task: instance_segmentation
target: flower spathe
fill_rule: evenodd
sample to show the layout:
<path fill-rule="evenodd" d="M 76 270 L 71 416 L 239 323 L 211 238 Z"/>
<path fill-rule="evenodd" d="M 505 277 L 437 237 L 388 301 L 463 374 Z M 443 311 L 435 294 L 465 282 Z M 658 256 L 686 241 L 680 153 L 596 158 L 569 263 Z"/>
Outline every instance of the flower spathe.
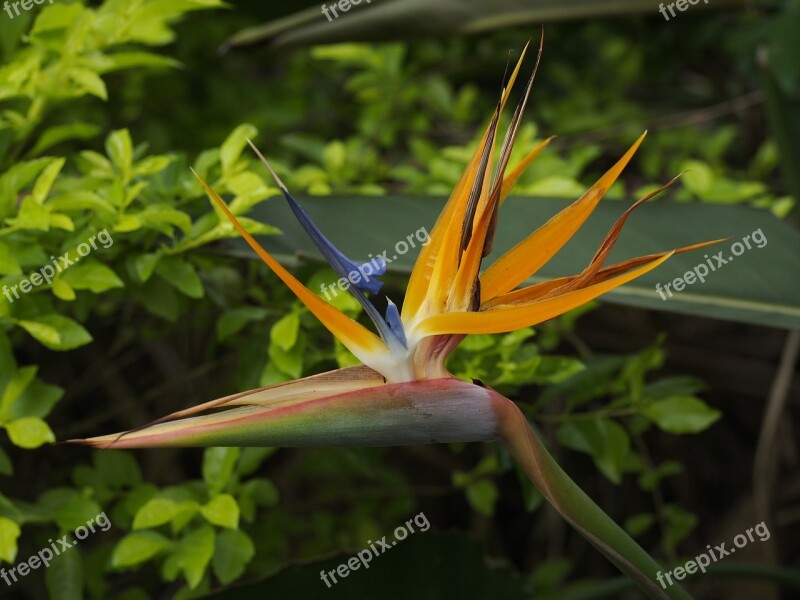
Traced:
<path fill-rule="evenodd" d="M 578 274 L 523 287 L 518 287 L 550 260 L 583 224 L 625 168 L 644 139 L 643 133 L 608 171 L 580 197 L 483 270 L 483 261 L 490 253 L 501 206 L 521 174 L 553 138 L 542 141 L 508 172 L 509 159 L 536 73 L 534 68 L 495 156 L 499 120 L 526 54 L 523 50 L 478 147 L 438 219 L 414 266 L 400 311 L 390 299 L 384 318 L 365 295 L 381 288 L 377 280 L 350 289 L 376 327 L 377 335 L 305 287 L 250 235 L 211 187 L 198 176 L 208 195 L 258 255 L 337 339 L 364 364 L 217 399 L 167 416 L 141 428 L 124 433 L 73 441 L 101 448 L 130 448 L 192 446 L 378 446 L 495 440 L 503 443 L 543 494 L 563 516 L 653 598 L 689 598 L 678 585 L 662 590 L 652 579 L 659 566 L 568 478 L 547 452 L 515 404 L 488 387 L 455 379 L 446 369 L 445 359 L 467 334 L 507 332 L 541 323 L 582 305 L 656 268 L 674 254 L 703 246 L 707 243 L 659 252 L 606 266 L 605 262 L 631 212 L 654 194 L 637 201 L 618 219 L 585 269 Z M 314 224 L 258 150 L 253 147 L 275 179 L 296 217 L 340 278 L 359 265 L 343 255 Z"/>

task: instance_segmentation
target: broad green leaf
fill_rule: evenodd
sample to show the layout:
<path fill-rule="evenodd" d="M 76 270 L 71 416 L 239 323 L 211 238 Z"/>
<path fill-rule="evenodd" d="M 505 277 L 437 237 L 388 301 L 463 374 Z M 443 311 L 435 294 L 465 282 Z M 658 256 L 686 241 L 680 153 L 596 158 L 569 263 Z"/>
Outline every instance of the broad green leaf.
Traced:
<path fill-rule="evenodd" d="M 173 256 L 161 258 L 154 271 L 165 281 L 187 296 L 197 299 L 203 297 L 204 293 L 202 282 L 194 268 L 187 260 L 181 257 Z"/>
<path fill-rule="evenodd" d="M 48 314 L 29 319 L 18 321 L 18 324 L 43 345 L 53 350 L 71 350 L 92 342 L 92 337 L 81 325 L 69 318 L 55 314 Z"/>
<path fill-rule="evenodd" d="M 642 414 L 652 421 L 660 428 L 670 433 L 676 434 L 697 433 L 708 428 L 721 417 L 721 412 L 711 408 L 700 400 L 692 396 L 676 396 L 656 401 L 642 409 Z"/>
<path fill-rule="evenodd" d="M 212 566 L 214 574 L 221 583 L 226 584 L 233 582 L 243 574 L 247 564 L 253 557 L 255 553 L 255 548 L 249 536 L 240 530 L 223 530 L 217 536 Z"/>
<path fill-rule="evenodd" d="M 603 296 L 600 300 L 656 310 L 791 329 L 800 329 L 800 278 L 786 276 L 800 271 L 800 232 L 789 223 L 780 221 L 767 211 L 741 206 L 678 203 L 660 201 L 643 205 L 625 228 L 609 260 L 613 262 L 704 241 L 729 237 L 728 241 L 705 249 L 673 256 L 657 269 Z M 430 232 L 444 201 L 411 197 L 354 198 L 332 197 L 306 197 L 298 199 L 315 223 L 325 223 L 325 232 L 336 232 L 332 240 L 345 255 L 362 258 L 388 250 L 390 272 L 409 273 L 419 252 L 419 243 L 404 254 L 395 255 L 395 244 L 424 227 Z M 583 271 L 601 240 L 629 203 L 608 202 L 599 204 L 592 216 L 562 250 L 525 284 L 530 284 Z M 567 205 L 563 200 L 511 197 L 501 208 L 493 252 L 485 261 L 486 266 Z M 319 257 L 319 252 L 288 211 L 269 211 L 259 205 L 249 214 L 279 228 L 284 235 L 262 238 L 265 248 L 289 264 L 294 264 L 298 254 Z M 708 259 L 715 266 L 703 283 L 698 281 L 663 301 L 656 289 L 701 265 L 708 265 Z M 749 235 L 751 248 L 732 260 L 731 246 Z M 378 228 L 370 220 L 367 205 L 385 215 Z M 752 236 L 759 229 L 765 241 L 759 248 Z M 718 268 L 714 256 L 720 252 L 727 263 Z M 741 282 L 759 282 L 747 286 Z"/>
<path fill-rule="evenodd" d="M 295 344 L 297 340 L 300 324 L 300 319 L 297 313 L 292 312 L 283 317 L 274 324 L 270 332 L 270 341 L 285 351 L 290 350 Z"/>
<path fill-rule="evenodd" d="M 239 507 L 235 499 L 230 494 L 219 494 L 213 498 L 200 509 L 202 515 L 209 523 L 223 527 L 234 529 L 238 528 L 239 514 Z"/>
<path fill-rule="evenodd" d="M 87 261 L 73 266 L 62 275 L 61 279 L 71 286 L 74 290 L 88 290 L 96 294 L 104 292 L 110 289 L 124 287 L 122 280 L 107 266 L 99 262 L 91 259 Z"/>
<path fill-rule="evenodd" d="M 564 445 L 572 449 L 591 455 L 595 463 L 608 479 L 618 485 L 621 481 L 624 464 L 630 450 L 630 438 L 624 429 L 613 420 L 599 418 L 577 418 L 562 425 L 558 431 L 558 439 Z"/>
<path fill-rule="evenodd" d="M 166 498 L 153 498 L 143 505 L 135 514 L 132 526 L 134 530 L 158 527 L 171 521 L 178 512 L 178 504 L 173 500 Z"/>
<path fill-rule="evenodd" d="M 211 447 L 204 451 L 202 470 L 204 480 L 209 489 L 215 493 L 225 489 L 229 482 L 241 452 L 240 448 L 230 447 Z"/>
<path fill-rule="evenodd" d="M 17 554 L 17 539 L 19 538 L 21 531 L 17 523 L 5 517 L 0 516 L 0 560 L 13 564 Z"/>
<path fill-rule="evenodd" d="M 4 424 L 11 442 L 20 447 L 28 449 L 34 449 L 46 443 L 51 443 L 55 441 L 55 436 L 49 426 L 41 419 L 37 417 L 23 417 Z"/>
<path fill-rule="evenodd" d="M 128 534 L 118 542 L 112 553 L 111 560 L 112 568 L 119 569 L 134 566 L 146 561 L 162 552 L 170 545 L 170 541 L 162 535 L 153 531 L 143 531 Z"/>
<path fill-rule="evenodd" d="M 655 15 L 657 8 L 648 0 L 628 0 L 624 3 L 594 0 L 539 0 L 533 3 L 528 0 L 494 0 L 490 3 L 482 0 L 384 0 L 380 3 L 348 5 L 354 10 L 346 15 L 332 8 L 328 11 L 331 17 L 326 19 L 318 6 L 313 6 L 267 23 L 240 31 L 229 39 L 226 46 L 265 44 L 270 46 L 330 44 L 355 41 L 372 41 L 382 39 L 382 32 L 390 30 L 394 39 L 416 40 L 424 36 L 445 37 L 504 28 L 539 24 L 545 21 L 606 16 L 623 12 L 628 13 L 641 12 Z M 740 3 L 739 0 L 719 0 L 708 5 L 717 9 Z M 424 29 L 420 29 L 420 23 L 426 23 Z"/>

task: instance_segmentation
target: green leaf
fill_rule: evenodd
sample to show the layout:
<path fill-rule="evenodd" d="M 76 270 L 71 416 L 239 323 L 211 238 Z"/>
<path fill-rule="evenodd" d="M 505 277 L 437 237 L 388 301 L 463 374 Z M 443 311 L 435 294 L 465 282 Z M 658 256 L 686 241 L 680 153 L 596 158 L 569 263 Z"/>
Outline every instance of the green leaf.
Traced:
<path fill-rule="evenodd" d="M 221 342 L 243 329 L 248 323 L 256 321 L 263 320 L 268 314 L 266 310 L 261 308 L 249 306 L 244 306 L 229 310 L 222 314 L 216 325 L 216 333 L 217 341 Z"/>
<path fill-rule="evenodd" d="M 13 464 L 10 458 L 6 452 L 0 447 L 0 475 L 11 476 L 13 475 Z"/>
<path fill-rule="evenodd" d="M 112 568 L 119 569 L 134 566 L 146 561 L 162 552 L 170 545 L 170 541 L 162 535 L 154 531 L 132 532 L 119 541 L 112 552 L 111 561 Z"/>
<path fill-rule="evenodd" d="M 84 571 L 82 554 L 78 552 L 65 552 L 51 562 L 45 573 L 45 580 L 50 600 L 82 600 L 86 597 L 84 593 Z"/>
<path fill-rule="evenodd" d="M 240 455 L 240 449 L 235 447 L 212 447 L 206 449 L 204 453 L 202 471 L 204 480 L 210 491 L 216 493 L 226 488 L 233 472 Z"/>
<path fill-rule="evenodd" d="M 634 515 L 626 519 L 624 525 L 625 530 L 632 536 L 636 537 L 645 533 L 656 523 L 656 519 L 654 515 L 650 513 L 643 513 Z"/>
<path fill-rule="evenodd" d="M 681 181 L 687 189 L 697 196 L 702 198 L 707 191 L 711 188 L 715 178 L 712 170 L 706 163 L 695 160 L 690 160 L 683 163 L 680 169 L 686 172 L 681 176 Z"/>
<path fill-rule="evenodd" d="M 46 231 L 49 230 L 50 218 L 50 214 L 48 210 L 34 199 L 33 196 L 28 196 L 23 199 L 17 216 L 12 219 L 8 219 L 8 222 L 20 229 L 25 229 Z"/>
<path fill-rule="evenodd" d="M 52 196 L 47 202 L 47 206 L 53 210 L 64 211 L 73 211 L 86 210 L 95 211 L 108 214 L 114 214 L 116 210 L 113 205 L 94 192 L 86 190 L 74 190 Z"/>
<path fill-rule="evenodd" d="M 698 433 L 708 428 L 721 417 L 721 412 L 710 407 L 700 400 L 692 396 L 676 396 L 656 401 L 642 409 L 642 414 L 655 423 L 659 428 L 670 433 L 677 434 Z"/>
<path fill-rule="evenodd" d="M 10 419 L 16 419 L 31 416 L 42 418 L 46 417 L 50 412 L 55 404 L 64 395 L 64 390 L 57 386 L 47 384 L 36 378 L 15 401 L 10 404 L 7 411 L 4 415 Z"/>
<path fill-rule="evenodd" d="M 71 286 L 60 278 L 53 281 L 51 285 L 51 292 L 58 298 L 65 301 L 72 301 L 76 299 L 77 295 Z"/>
<path fill-rule="evenodd" d="M 290 350 L 295 344 L 297 340 L 300 324 L 300 319 L 297 313 L 292 312 L 283 317 L 274 324 L 270 333 L 270 338 L 271 342 L 286 351 Z"/>
<path fill-rule="evenodd" d="M 51 443 L 55 441 L 55 437 L 49 426 L 41 419 L 37 417 L 23 417 L 4 424 L 11 442 L 20 447 L 28 449 L 34 449 L 46 443 Z"/>
<path fill-rule="evenodd" d="M 630 451 L 630 438 L 624 429 L 614 421 L 604 418 L 597 417 L 575 419 L 562 425 L 558 431 L 558 439 L 566 447 L 591 455 L 596 465 L 610 481 L 616 484 L 620 484 L 624 465 Z"/>
<path fill-rule="evenodd" d="M 167 498 L 153 498 L 140 507 L 135 514 L 132 526 L 134 530 L 153 528 L 160 526 L 169 522 L 175 517 L 179 510 L 178 505 L 175 501 Z"/>
<path fill-rule="evenodd" d="M 38 370 L 38 366 L 27 366 L 19 369 L 14 373 L 6 385 L 0 397 L 0 418 L 6 415 L 9 408 L 24 392 L 28 388 L 35 378 Z"/>
<path fill-rule="evenodd" d="M 65 158 L 56 158 L 42 172 L 37 179 L 32 190 L 32 196 L 35 201 L 40 204 L 44 202 L 51 190 L 56 178 L 65 164 Z"/>
<path fill-rule="evenodd" d="M 69 318 L 54 313 L 16 322 L 32 336 L 45 346 L 53 350 L 71 350 L 92 342 L 92 337 L 81 325 Z"/>
<path fill-rule="evenodd" d="M 97 135 L 102 129 L 96 124 L 81 122 L 53 126 L 45 130 L 39 135 L 34 147 L 26 154 L 29 156 L 35 156 L 62 142 L 75 139 L 88 139 Z"/>
<path fill-rule="evenodd" d="M 494 509 L 496 502 L 499 497 L 499 493 L 494 482 L 487 479 L 481 479 L 469 484 L 466 488 L 466 496 L 471 506 L 480 513 L 486 516 L 492 516 L 494 513 Z"/>
<path fill-rule="evenodd" d="M 786 274 L 800 272 L 800 234 L 795 227 L 774 217 L 769 211 L 740 206 L 659 201 L 640 208 L 636 215 L 635 235 L 621 235 L 611 261 L 621 260 L 707 240 L 731 238 L 726 242 L 705 249 L 673 256 L 657 269 L 602 296 L 600 300 L 654 310 L 736 321 L 786 329 L 800 329 L 800 279 Z M 420 229 L 420 223 L 435 223 L 445 199 L 402 197 L 364 198 L 342 197 L 305 197 L 299 199 L 313 220 L 326 225 L 326 231 L 336 231 L 337 239 L 348 242 L 340 249 L 348 256 L 365 256 L 387 246 L 386 240 L 401 240 Z M 531 284 L 582 271 L 611 224 L 625 209 L 618 202 L 599 203 L 592 216 L 563 249 L 526 283 Z M 563 200 L 511 197 L 502 207 L 492 255 L 500 256 L 565 206 Z M 252 210 L 251 216 L 267 220 L 285 233 L 278 238 L 267 237 L 261 240 L 268 251 L 286 257 L 288 247 L 293 253 L 321 258 L 318 250 L 296 224 L 290 211 L 266 211 L 263 205 Z M 707 262 L 704 253 L 717 266 L 713 256 L 721 251 L 727 260 L 733 244 L 749 235 L 751 249 L 709 274 L 704 283 L 698 281 L 663 301 L 656 289 Z M 368 205 L 380 205 L 385 215 L 379 228 L 366 229 L 362 220 L 354 218 Z M 420 250 L 418 245 L 389 264 L 389 271 L 408 275 Z M 757 228 L 763 235 L 760 249 L 751 236 Z M 742 281 L 760 282 L 756 285 L 742 285 Z"/>
<path fill-rule="evenodd" d="M 138 215 L 142 223 L 167 235 L 173 235 L 173 227 L 177 227 L 186 234 L 191 228 L 192 224 L 189 215 L 165 203 L 150 204 Z"/>
<path fill-rule="evenodd" d="M 116 450 L 102 450 L 93 452 L 93 460 L 96 476 L 107 485 L 115 489 L 127 488 L 137 486 L 142 483 L 142 475 L 135 457 L 132 453 Z"/>
<path fill-rule="evenodd" d="M 124 287 L 122 280 L 116 275 L 112 269 L 97 261 L 91 259 L 72 267 L 62 275 L 62 279 L 71 286 L 74 290 L 88 290 L 96 294 L 102 293 L 110 289 Z"/>
<path fill-rule="evenodd" d="M 123 175 L 130 174 L 133 162 L 133 146 L 129 131 L 126 128 L 112 132 L 106 139 L 105 146 L 106 152 L 111 162 L 118 170 Z"/>
<path fill-rule="evenodd" d="M 21 531 L 17 523 L 5 517 L 0 516 L 0 559 L 9 563 L 13 563 L 16 557 L 17 551 L 17 539 L 19 538 Z"/>
<path fill-rule="evenodd" d="M 11 249 L 8 244 L 0 240 L 0 275 L 22 275 L 22 270 L 19 263 L 13 254 Z"/>
<path fill-rule="evenodd" d="M 195 588 L 201 581 L 206 569 L 214 554 L 215 536 L 213 529 L 206 525 L 193 530 L 182 539 L 174 553 L 168 558 L 183 571 L 190 588 Z"/>
<path fill-rule="evenodd" d="M 80 92 L 93 95 L 104 101 L 108 99 L 108 95 L 106 86 L 102 78 L 93 71 L 86 68 L 76 67 L 67 70 L 65 74 L 69 79 L 77 85 Z"/>
<path fill-rule="evenodd" d="M 204 293 L 202 282 L 192 265 L 186 259 L 179 257 L 171 256 L 162 258 L 156 266 L 156 273 L 165 281 L 173 286 L 185 295 L 195 299 L 203 297 Z"/>
<path fill-rule="evenodd" d="M 212 567 L 215 575 L 221 583 L 226 584 L 233 582 L 243 574 L 247 564 L 253 557 L 255 553 L 255 548 L 250 538 L 244 532 L 237 530 L 223 530 L 217 537 Z"/>
<path fill-rule="evenodd" d="M 162 256 L 161 252 L 153 252 L 155 253 L 143 254 L 136 257 L 134 263 L 134 267 L 139 280 L 146 283 L 150 278 Z"/>
<path fill-rule="evenodd" d="M 238 528 L 239 514 L 239 507 L 235 499 L 230 494 L 220 494 L 211 499 L 207 504 L 201 506 L 201 514 L 209 523 L 223 527 L 234 529 Z"/>
<path fill-rule="evenodd" d="M 249 522 L 254 520 L 257 507 L 268 507 L 277 505 L 279 501 L 279 492 L 273 483 L 265 479 L 253 479 L 243 484 L 240 489 L 238 495 L 238 500 L 241 513 L 243 518 Z"/>
<path fill-rule="evenodd" d="M 226 139 L 220 147 L 220 160 L 223 172 L 227 174 L 239 158 L 244 148 L 247 144 L 247 138 L 253 139 L 258 135 L 258 130 L 252 124 L 242 124 L 235 129 Z"/>
<path fill-rule="evenodd" d="M 241 477 L 246 477 L 252 474 L 259 469 L 264 460 L 276 452 L 277 448 L 251 447 L 244 447 L 242 450 L 237 470 Z"/>
<path fill-rule="evenodd" d="M 64 531 L 72 530 L 85 525 L 91 519 L 101 513 L 101 508 L 95 501 L 80 494 L 75 494 L 55 510 L 54 518 L 58 526 Z"/>

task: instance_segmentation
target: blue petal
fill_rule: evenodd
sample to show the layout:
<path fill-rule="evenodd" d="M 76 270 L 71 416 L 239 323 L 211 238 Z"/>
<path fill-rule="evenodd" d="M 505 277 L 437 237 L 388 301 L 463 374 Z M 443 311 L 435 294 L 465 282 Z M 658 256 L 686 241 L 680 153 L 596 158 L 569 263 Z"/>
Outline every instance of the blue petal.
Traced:
<path fill-rule="evenodd" d="M 283 193 L 291 209 L 303 228 L 339 277 L 350 282 L 349 291 L 357 299 L 373 322 L 383 340 L 390 346 L 400 345 L 406 348 L 406 340 L 396 307 L 394 311 L 396 317 L 393 323 L 387 323 L 374 306 L 364 294 L 364 290 L 374 293 L 378 293 L 383 283 L 376 278 L 386 273 L 387 263 L 379 256 L 365 263 L 357 263 L 349 259 L 337 249 L 332 244 L 313 223 L 307 214 L 291 195 L 286 187 L 257 148 L 248 139 L 248 142 L 270 172 Z"/>
<path fill-rule="evenodd" d="M 404 347 L 407 347 L 407 341 L 404 330 L 396 304 L 387 298 L 386 321 L 391 331 L 397 339 L 401 342 Z"/>

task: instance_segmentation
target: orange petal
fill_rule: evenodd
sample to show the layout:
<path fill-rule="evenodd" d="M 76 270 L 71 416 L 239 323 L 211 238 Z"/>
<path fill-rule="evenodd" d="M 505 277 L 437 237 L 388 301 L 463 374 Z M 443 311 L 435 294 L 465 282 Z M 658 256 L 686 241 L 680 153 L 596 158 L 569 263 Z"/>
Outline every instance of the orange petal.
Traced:
<path fill-rule="evenodd" d="M 197 173 L 192 170 L 209 195 L 251 247 L 270 268 L 296 295 L 322 323 L 325 327 L 362 361 L 370 354 L 384 352 L 388 349 L 379 337 L 309 290 L 264 249 L 246 230 L 214 191 Z"/>
<path fill-rule="evenodd" d="M 494 298 L 481 305 L 481 310 L 486 310 L 498 306 L 538 300 L 552 296 L 577 279 L 581 275 L 574 275 L 550 280 L 528 286 Z M 723 241 L 720 239 L 686 246 L 674 250 L 651 254 L 626 260 L 600 269 L 590 280 L 583 282 L 583 288 L 604 281 L 647 263 L 670 254 L 679 254 L 697 249 Z"/>
<path fill-rule="evenodd" d="M 449 199 L 432 230 L 429 243 L 422 247 L 410 277 L 402 309 L 403 320 L 406 321 L 418 312 L 424 303 L 431 285 L 431 279 L 442 248 L 448 248 L 444 241 L 455 227 L 460 235 L 464 212 L 469 199 L 470 189 L 480 162 L 481 154 L 493 129 L 494 117 L 482 138 L 465 171 L 456 185 Z M 528 47 L 526 44 L 502 94 L 499 106 L 499 111 L 504 107 L 519 72 Z M 451 264 L 446 265 L 448 272 L 454 272 L 455 267 Z M 453 263 L 450 258 L 447 263 Z"/>
<path fill-rule="evenodd" d="M 542 226 L 496 261 L 481 277 L 482 302 L 511 290 L 537 271 L 554 256 L 582 225 L 634 155 L 645 136 L 645 131 L 614 166 L 610 169 L 585 193 L 575 202 L 558 213 Z"/>
<path fill-rule="evenodd" d="M 488 310 L 477 312 L 457 312 L 434 315 L 421 322 L 418 326 L 418 332 L 423 335 L 490 333 L 502 333 L 537 324 L 555 317 L 584 304 L 605 293 L 652 270 L 670 257 L 674 252 L 669 252 L 623 275 L 565 294 L 542 300 L 496 306 Z"/>

